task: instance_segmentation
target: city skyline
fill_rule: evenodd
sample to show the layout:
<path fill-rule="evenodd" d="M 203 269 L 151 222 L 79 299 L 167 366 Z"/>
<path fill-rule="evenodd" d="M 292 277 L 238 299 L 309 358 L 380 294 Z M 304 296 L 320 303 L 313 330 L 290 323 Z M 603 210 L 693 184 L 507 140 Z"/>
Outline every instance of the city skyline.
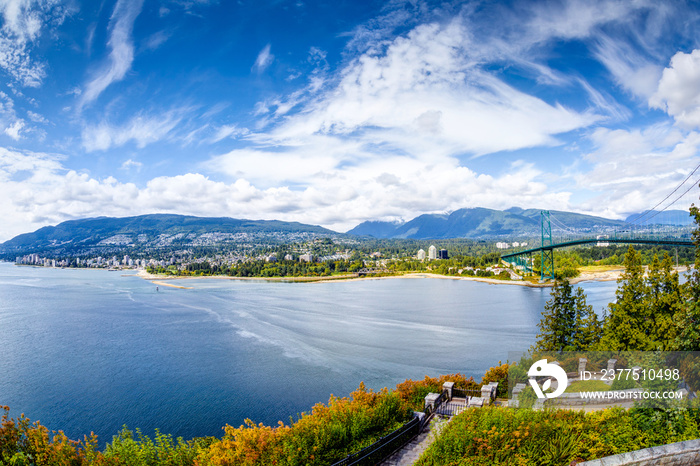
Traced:
<path fill-rule="evenodd" d="M 689 176 L 700 162 L 700 48 L 696 34 L 700 10 L 686 2 L 532 1 L 495 2 L 339 1 L 218 2 L 205 0 L 149 2 L 134 0 L 95 2 L 44 0 L 5 0 L 0 3 L 0 185 L 6 196 L 1 208 L 0 242 L 24 232 L 75 218 L 170 213 L 203 216 L 297 221 L 343 232 L 366 220 L 408 220 L 425 213 L 446 212 L 468 207 L 554 209 L 619 219 L 654 206 Z"/>

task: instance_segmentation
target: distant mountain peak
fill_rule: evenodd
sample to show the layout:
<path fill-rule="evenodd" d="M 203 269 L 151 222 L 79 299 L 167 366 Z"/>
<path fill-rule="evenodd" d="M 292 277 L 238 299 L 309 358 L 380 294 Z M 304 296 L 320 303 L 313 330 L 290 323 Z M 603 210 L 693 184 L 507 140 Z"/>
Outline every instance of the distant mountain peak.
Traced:
<path fill-rule="evenodd" d="M 541 227 L 540 209 L 524 209 L 516 206 L 502 211 L 480 207 L 468 207 L 456 210 L 448 214 L 437 213 L 420 215 L 409 221 L 396 225 L 389 222 L 364 222 L 348 232 L 350 234 L 380 238 L 444 239 L 449 238 L 470 238 L 475 239 L 515 237 L 538 235 Z M 595 227 L 612 228 L 623 226 L 625 222 L 569 212 L 551 211 L 563 224 L 573 229 L 591 229 Z"/>

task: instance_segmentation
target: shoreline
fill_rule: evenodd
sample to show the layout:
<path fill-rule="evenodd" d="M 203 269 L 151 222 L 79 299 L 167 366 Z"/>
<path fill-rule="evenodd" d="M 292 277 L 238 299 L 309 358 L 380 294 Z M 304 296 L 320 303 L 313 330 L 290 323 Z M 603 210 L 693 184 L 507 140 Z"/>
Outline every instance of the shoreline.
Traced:
<path fill-rule="evenodd" d="M 497 285 L 506 285 L 523 286 L 535 288 L 553 287 L 553 282 L 542 283 L 525 280 L 501 280 L 493 278 L 464 276 L 450 276 L 437 274 L 429 272 L 412 272 L 394 275 L 376 276 L 369 275 L 360 277 L 357 273 L 329 276 L 291 277 L 234 277 L 222 275 L 202 276 L 178 276 L 151 274 L 143 269 L 118 269 L 113 271 L 121 271 L 123 276 L 134 276 L 151 282 L 155 285 L 181 289 L 193 289 L 193 287 L 175 284 L 170 282 L 177 280 L 198 280 L 202 279 L 225 280 L 256 281 L 288 283 L 326 283 L 336 281 L 365 280 L 378 280 L 404 278 L 413 279 L 428 278 L 473 281 Z M 584 271 L 577 277 L 569 279 L 570 284 L 577 284 L 582 282 L 597 281 L 601 282 L 618 280 L 624 271 L 624 267 L 599 271 Z M 686 266 L 672 267 L 675 272 L 680 273 L 688 271 Z M 13 264 L 17 266 L 38 267 L 33 265 Z M 107 270 L 105 269 L 93 269 L 97 270 Z"/>
<path fill-rule="evenodd" d="M 233 277 L 220 275 L 208 276 L 196 276 L 188 277 L 151 274 L 144 270 L 140 270 L 134 275 L 157 285 L 183 289 L 191 289 L 193 288 L 166 282 L 174 280 L 203 279 L 226 280 L 257 281 L 291 283 L 326 283 L 336 281 L 365 280 L 378 280 L 402 278 L 416 279 L 427 278 L 474 281 L 498 285 L 506 285 L 523 286 L 537 288 L 544 288 L 553 286 L 552 282 L 540 283 L 523 280 L 502 280 L 484 277 L 447 276 L 428 272 L 417 272 L 385 276 L 360 276 L 356 274 L 350 274 L 327 277 Z M 595 272 L 583 272 L 577 277 L 570 279 L 570 284 L 575 284 L 590 281 L 616 281 L 624 271 L 624 268 Z M 673 268 L 679 272 L 686 271 L 685 267 Z"/>

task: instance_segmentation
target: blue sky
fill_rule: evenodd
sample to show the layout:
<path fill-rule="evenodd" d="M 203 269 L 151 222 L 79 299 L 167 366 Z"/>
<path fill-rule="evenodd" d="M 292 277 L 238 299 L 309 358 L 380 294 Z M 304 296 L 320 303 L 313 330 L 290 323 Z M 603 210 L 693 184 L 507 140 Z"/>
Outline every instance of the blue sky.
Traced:
<path fill-rule="evenodd" d="M 345 231 L 365 220 L 407 220 L 424 213 L 447 212 L 466 207 L 560 209 L 617 218 L 652 207 L 686 178 L 700 162 L 700 48 L 698 31 L 700 11 L 696 3 L 645 1 L 515 1 L 509 2 L 339 1 L 75 0 L 0 0 L 0 185 L 5 199 L 0 204 L 0 240 L 63 220 L 99 216 L 127 216 L 158 212 L 298 221 Z"/>

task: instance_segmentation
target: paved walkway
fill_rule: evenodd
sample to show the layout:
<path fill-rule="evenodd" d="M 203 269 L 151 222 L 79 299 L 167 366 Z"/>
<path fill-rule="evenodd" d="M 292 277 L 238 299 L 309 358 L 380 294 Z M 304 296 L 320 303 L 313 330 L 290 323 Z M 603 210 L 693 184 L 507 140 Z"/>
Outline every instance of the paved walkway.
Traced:
<path fill-rule="evenodd" d="M 413 440 L 399 451 L 395 453 L 379 466 L 410 466 L 414 464 L 420 456 L 437 437 L 442 429 L 452 418 L 435 417 L 430 423 L 424 432 L 420 434 Z"/>

